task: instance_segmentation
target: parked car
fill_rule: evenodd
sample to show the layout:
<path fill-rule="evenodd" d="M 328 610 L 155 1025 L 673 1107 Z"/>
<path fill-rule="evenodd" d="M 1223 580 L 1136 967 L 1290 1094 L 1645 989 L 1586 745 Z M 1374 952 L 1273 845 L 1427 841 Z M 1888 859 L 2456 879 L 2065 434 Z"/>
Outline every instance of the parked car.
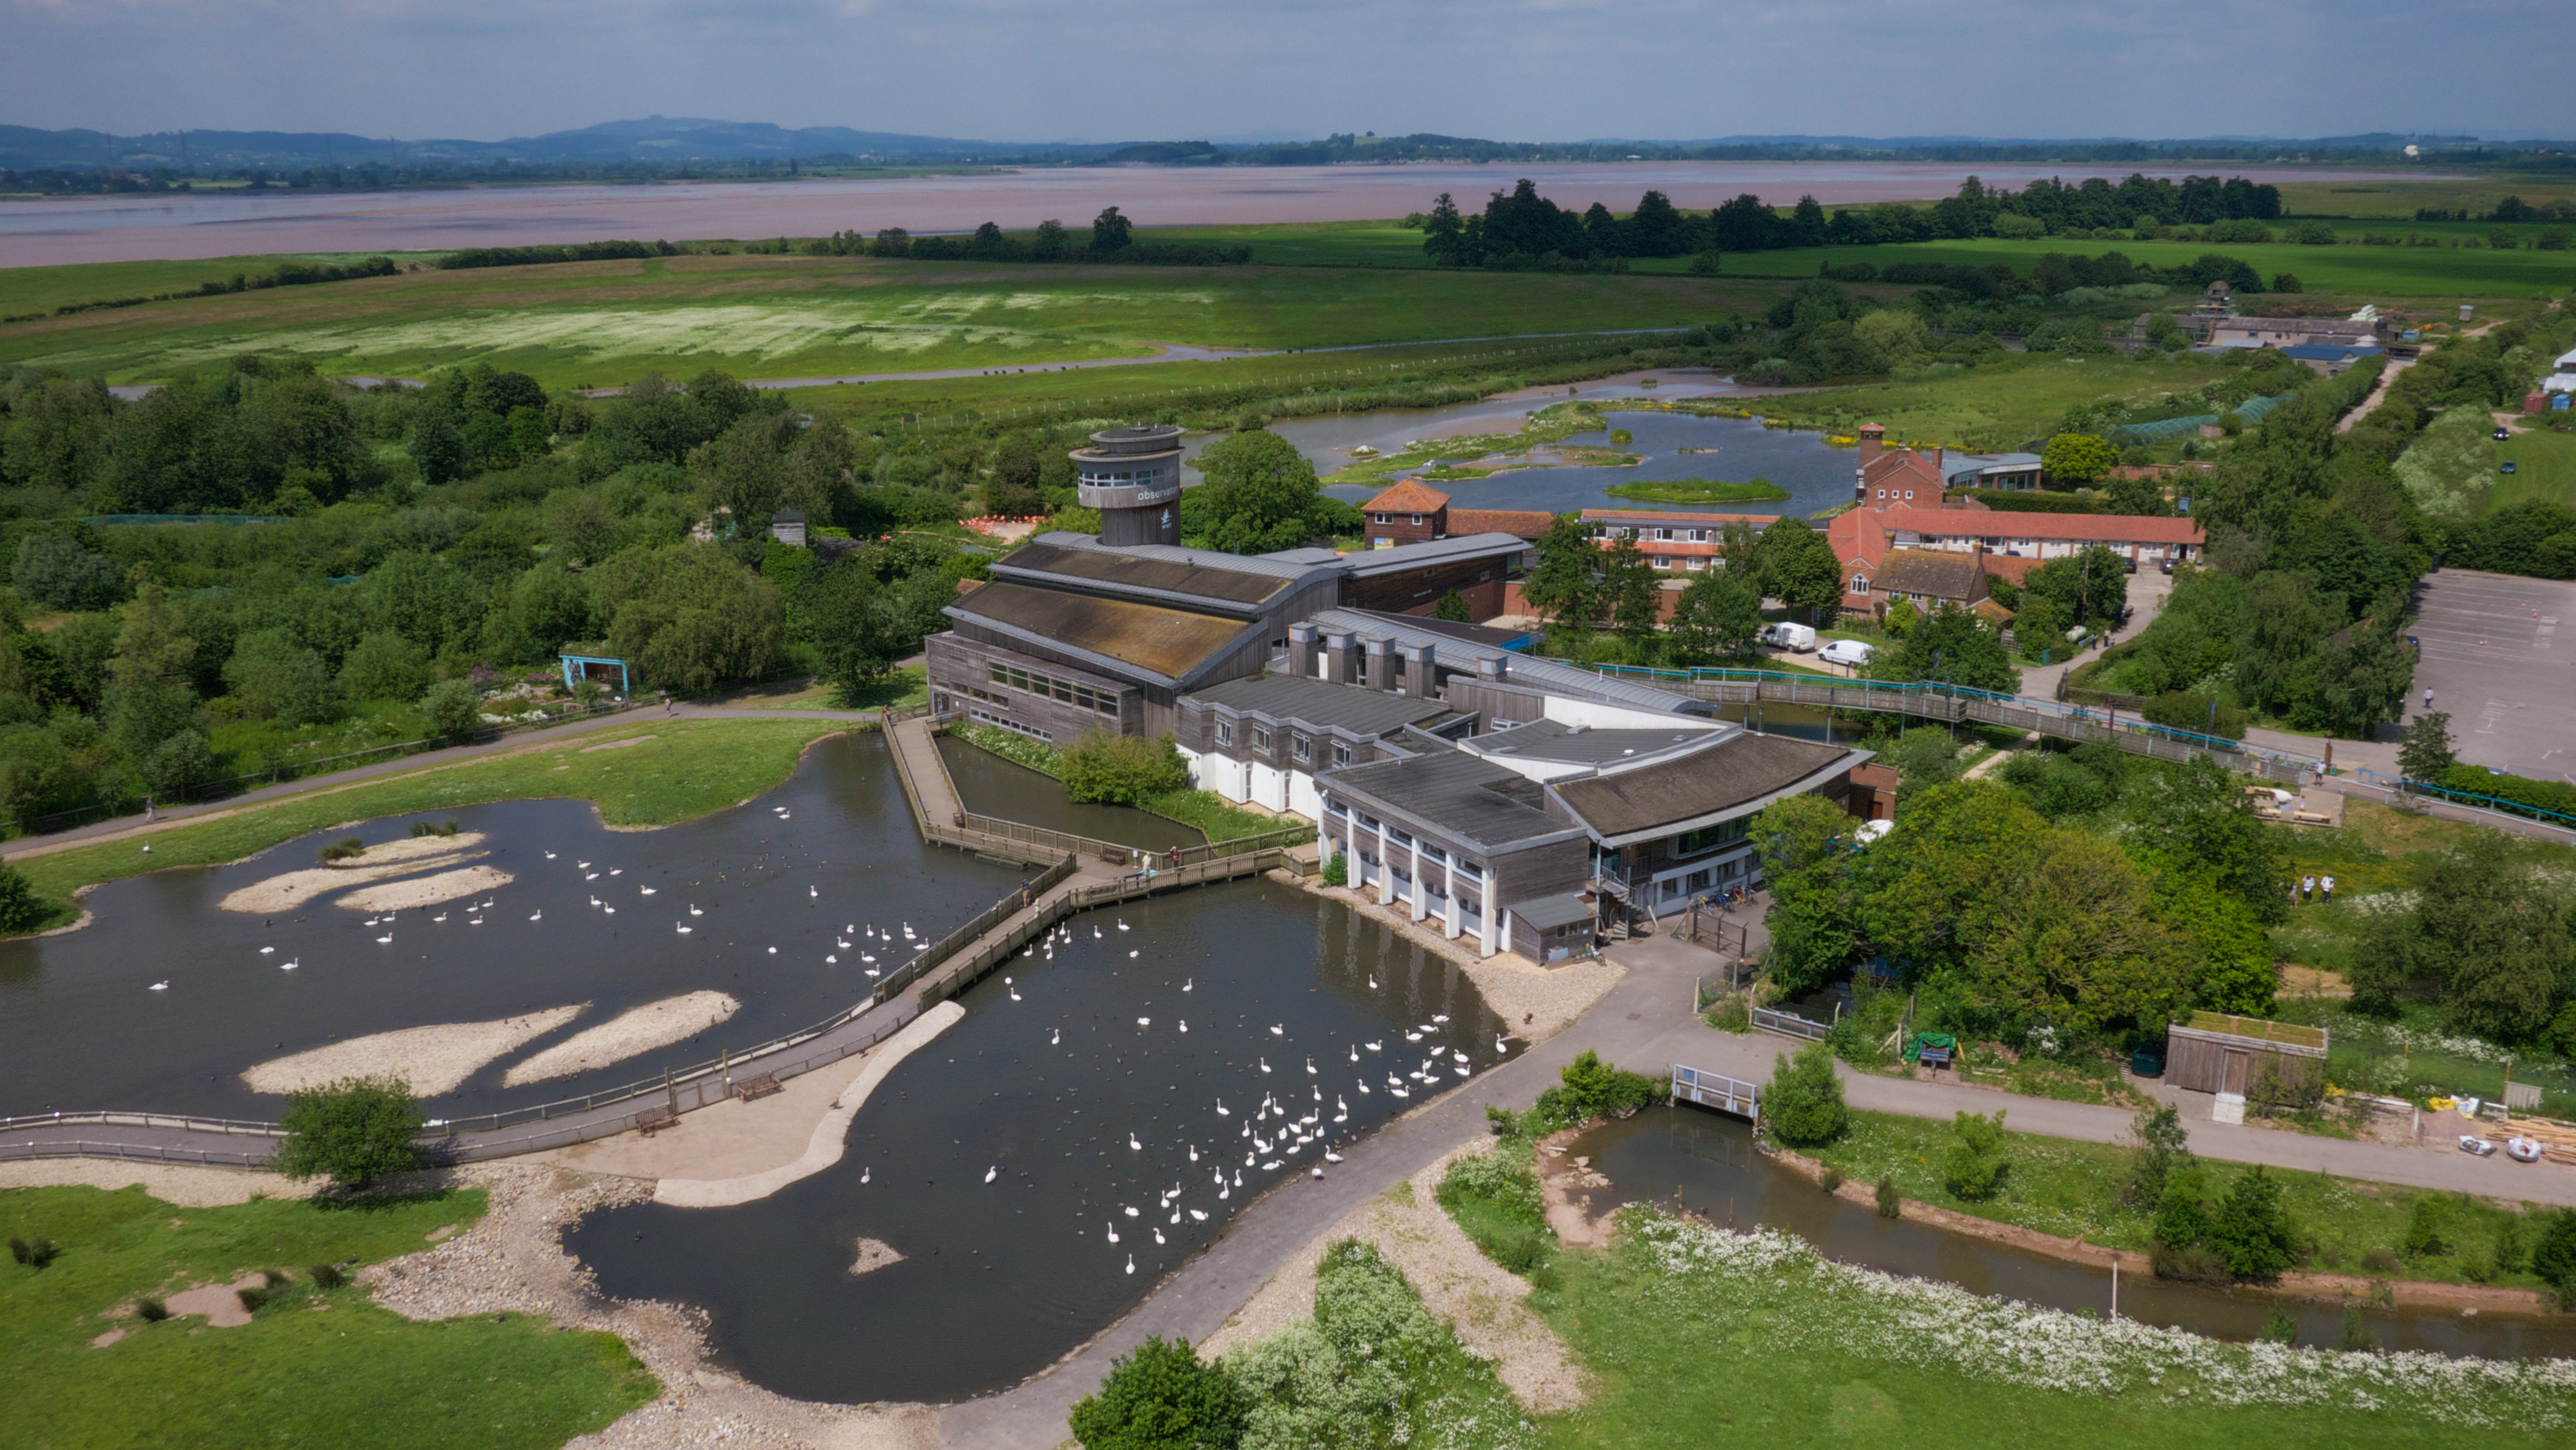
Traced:
<path fill-rule="evenodd" d="M 1802 652 L 1814 652 L 1818 644 L 1816 631 L 1810 626 L 1784 622 L 1768 625 L 1761 635 L 1761 642 L 1774 648 Z"/>
<path fill-rule="evenodd" d="M 1821 661 L 1857 668 L 1867 666 L 1874 654 L 1875 647 L 1861 640 L 1837 639 L 1824 644 L 1817 655 Z"/>
<path fill-rule="evenodd" d="M 2507 427 L 2500 425 L 2494 428 L 2492 436 L 2495 441 L 2504 441 L 2509 439 L 2511 435 Z"/>
<path fill-rule="evenodd" d="M 2160 566 L 2161 572 L 2169 576 L 2175 572 L 2176 560 L 2170 554 L 2162 559 Z"/>

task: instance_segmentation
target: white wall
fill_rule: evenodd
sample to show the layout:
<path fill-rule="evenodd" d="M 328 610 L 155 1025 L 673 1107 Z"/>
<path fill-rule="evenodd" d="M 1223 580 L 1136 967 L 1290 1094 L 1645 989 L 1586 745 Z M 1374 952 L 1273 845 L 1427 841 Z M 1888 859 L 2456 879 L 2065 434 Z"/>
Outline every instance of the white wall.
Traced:
<path fill-rule="evenodd" d="M 1716 722 L 1553 695 L 1548 695 L 1544 703 L 1544 718 L 1566 725 L 1582 725 L 1597 728 L 1648 729 L 1669 729 L 1679 724 L 1705 729 Z"/>

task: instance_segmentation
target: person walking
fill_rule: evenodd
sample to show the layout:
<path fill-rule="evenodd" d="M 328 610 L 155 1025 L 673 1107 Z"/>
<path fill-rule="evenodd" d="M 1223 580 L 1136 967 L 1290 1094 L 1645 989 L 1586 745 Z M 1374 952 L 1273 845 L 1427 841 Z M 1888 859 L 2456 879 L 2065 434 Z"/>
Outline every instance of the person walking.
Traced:
<path fill-rule="evenodd" d="M 154 798 L 148 793 L 144 798 L 143 803 L 145 807 L 146 823 L 151 823 L 155 819 L 156 811 Z"/>
<path fill-rule="evenodd" d="M 2322 898 L 2327 903 L 2331 902 L 2335 884 L 2334 878 L 2328 873 L 2321 878 L 2320 883 Z"/>
<path fill-rule="evenodd" d="M 2313 874 L 2302 878 L 2301 890 L 2303 903 L 2313 900 L 2316 887 L 2316 880 Z"/>
<path fill-rule="evenodd" d="M 2433 705 L 2434 697 L 2434 690 L 2428 686 L 2424 691 L 2424 706 L 2429 711 Z"/>

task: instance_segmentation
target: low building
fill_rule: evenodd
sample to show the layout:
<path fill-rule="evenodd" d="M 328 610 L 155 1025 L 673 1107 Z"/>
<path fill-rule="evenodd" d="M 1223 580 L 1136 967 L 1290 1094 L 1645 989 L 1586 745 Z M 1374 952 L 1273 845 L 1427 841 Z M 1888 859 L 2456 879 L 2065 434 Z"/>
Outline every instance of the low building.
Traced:
<path fill-rule="evenodd" d="M 2326 1029 L 2197 1010 L 2186 1021 L 2169 1024 L 2164 1079 L 2174 1087 L 2259 1101 L 2277 1101 L 2323 1081 L 2330 1042 Z"/>
<path fill-rule="evenodd" d="M 1756 532 L 1776 521 L 1777 516 L 1645 509 L 1596 508 L 1583 510 L 1579 517 L 1599 531 L 1604 549 L 1621 539 L 1635 539 L 1651 566 L 1661 572 L 1683 573 L 1702 572 L 1717 565 L 1724 553 L 1724 531 L 1729 524 L 1740 524 Z"/>
<path fill-rule="evenodd" d="M 2280 348 L 2279 352 L 2328 377 L 2338 376 L 2363 359 L 2381 356 L 2384 349 L 2370 345 L 2332 344 L 2299 344 Z"/>
<path fill-rule="evenodd" d="M 2374 318 L 2280 317 L 2230 316 L 2215 319 L 2206 342 L 2213 347 L 2263 347 L 2282 348 L 2311 345 L 2372 346 L 2378 342 L 2381 323 Z"/>
<path fill-rule="evenodd" d="M 1506 534 L 1533 542 L 1545 535 L 1555 516 L 1543 510 L 1491 510 L 1454 508 L 1450 496 L 1408 477 L 1360 506 L 1364 517 L 1364 536 L 1370 551 L 1473 535 Z"/>
<path fill-rule="evenodd" d="M 792 508 L 782 508 L 773 514 L 769 527 L 770 538 L 782 544 L 803 548 L 807 543 L 807 524 L 805 516 L 799 511 Z"/>
<path fill-rule="evenodd" d="M 2039 559 L 2066 557 L 2098 542 L 2124 558 L 2144 563 L 2197 557 L 2206 541 L 2198 522 L 2181 517 L 2010 511 L 1964 505 L 1949 507 L 1864 506 L 1835 517 L 1826 530 L 1849 579 L 1855 569 L 1874 575 L 1892 549 L 1937 549 Z"/>
<path fill-rule="evenodd" d="M 1933 549 L 1901 548 L 1888 551 L 1874 570 L 1856 569 L 1847 574 L 1843 607 L 1848 612 L 1862 612 L 1883 619 L 1891 606 L 1902 599 L 1920 613 L 1929 613 L 1945 605 L 1966 610 L 1988 600 L 1990 593 L 1986 556 L 1980 548 L 1964 553 Z"/>

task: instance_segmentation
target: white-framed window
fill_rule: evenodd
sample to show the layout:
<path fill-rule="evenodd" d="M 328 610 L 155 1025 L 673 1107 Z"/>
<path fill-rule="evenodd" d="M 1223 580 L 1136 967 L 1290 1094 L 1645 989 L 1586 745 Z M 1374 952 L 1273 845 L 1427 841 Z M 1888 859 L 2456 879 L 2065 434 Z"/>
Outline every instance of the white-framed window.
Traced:
<path fill-rule="evenodd" d="M 1311 739 L 1303 734 L 1292 734 L 1291 749 L 1293 758 L 1301 762 L 1309 760 L 1311 756 Z"/>
<path fill-rule="evenodd" d="M 1271 749 L 1271 733 L 1266 727 L 1254 726 L 1252 730 L 1252 743 L 1255 750 L 1266 753 Z"/>
<path fill-rule="evenodd" d="M 1337 768 L 1349 766 L 1352 760 L 1352 753 L 1350 745 L 1344 742 L 1336 741 L 1332 744 L 1331 757 L 1333 765 Z"/>
<path fill-rule="evenodd" d="M 1231 746 L 1234 741 L 1234 730 L 1231 722 L 1220 720 L 1214 726 L 1215 741 L 1221 746 Z"/>
<path fill-rule="evenodd" d="M 1849 592 L 1856 594 L 1867 594 L 1870 590 L 1870 580 L 1864 575 L 1855 575 L 1851 583 Z"/>
<path fill-rule="evenodd" d="M 1673 567 L 1671 556 L 1658 555 L 1653 557 L 1653 567 L 1659 570 L 1668 570 Z"/>
<path fill-rule="evenodd" d="M 1686 559 L 1685 564 L 1686 570 L 1695 572 L 1703 569 L 1708 561 L 1701 557 L 1694 556 Z"/>
<path fill-rule="evenodd" d="M 1424 524 L 1424 517 L 1420 514 L 1416 513 L 1411 516 L 1411 523 L 1416 526 Z"/>

